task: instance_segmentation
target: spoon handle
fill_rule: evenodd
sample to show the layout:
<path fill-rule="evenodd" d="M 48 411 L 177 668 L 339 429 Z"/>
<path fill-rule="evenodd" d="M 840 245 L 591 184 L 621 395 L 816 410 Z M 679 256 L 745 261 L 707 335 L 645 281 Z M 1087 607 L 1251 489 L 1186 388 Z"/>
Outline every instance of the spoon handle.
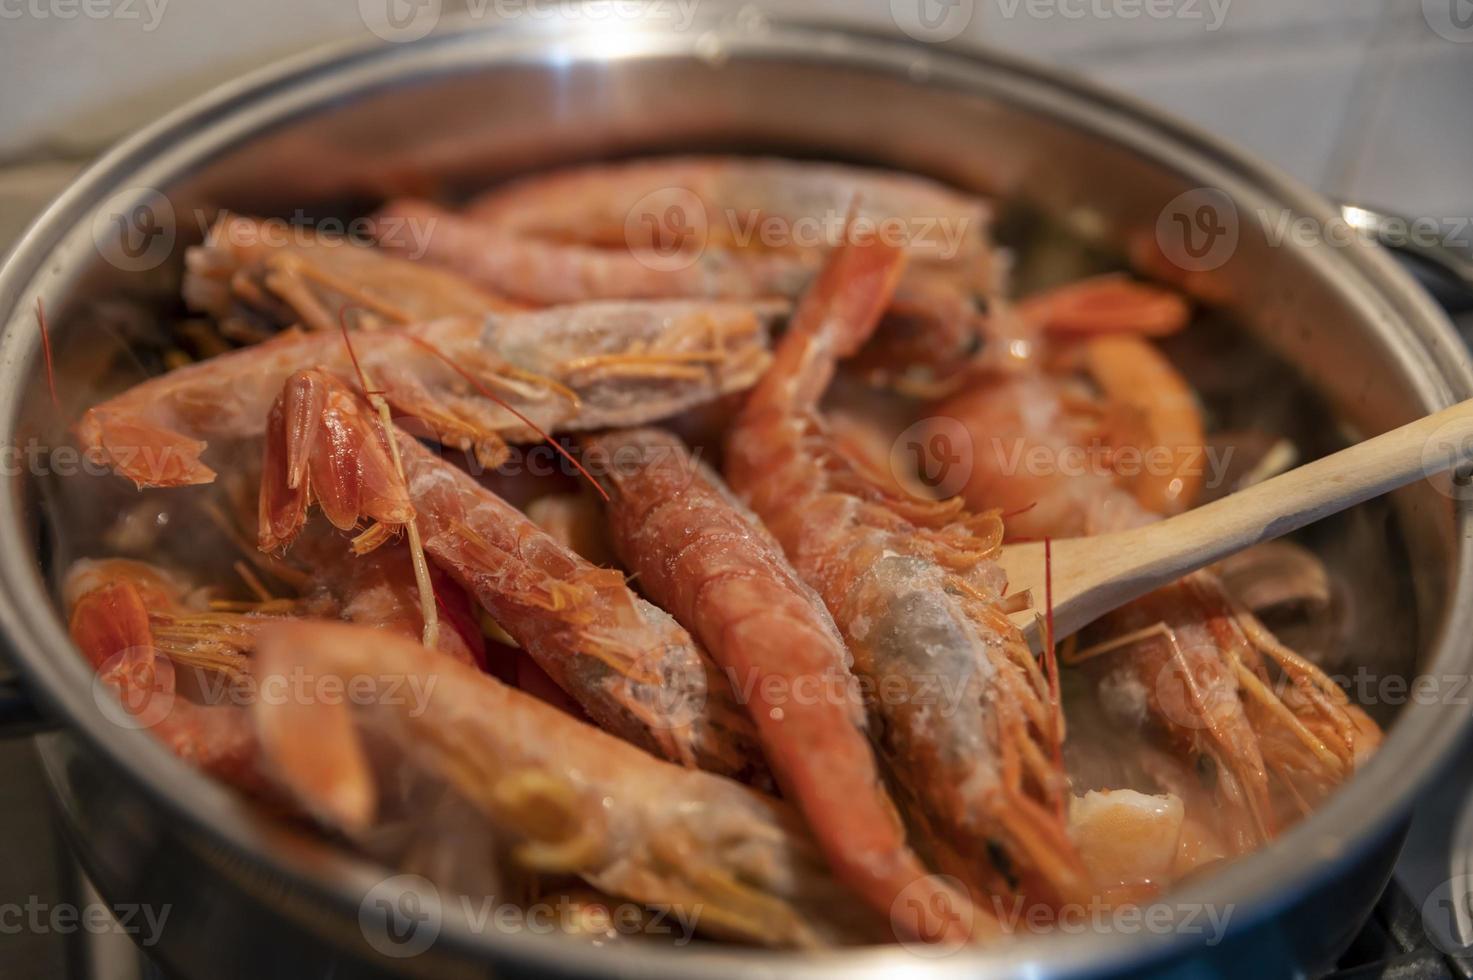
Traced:
<path fill-rule="evenodd" d="M 1473 459 L 1473 400 L 1469 400 L 1309 463 L 1185 513 L 1145 527 L 1099 536 L 1095 553 L 1117 556 L 1114 573 L 1130 577 L 1136 588 L 1160 586 L 1253 545 L 1282 536 L 1352 506 Z"/>

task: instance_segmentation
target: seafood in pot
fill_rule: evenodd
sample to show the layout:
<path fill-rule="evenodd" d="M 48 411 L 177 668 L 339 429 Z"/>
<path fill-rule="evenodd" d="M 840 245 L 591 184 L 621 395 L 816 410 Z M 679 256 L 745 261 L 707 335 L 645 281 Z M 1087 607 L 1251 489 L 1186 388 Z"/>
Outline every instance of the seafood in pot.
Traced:
<path fill-rule="evenodd" d="M 212 481 L 215 472 L 200 459 L 208 440 L 253 438 L 263 433 L 267 414 L 287 378 L 300 369 L 321 368 L 339 376 L 368 371 L 395 412 L 430 423 L 446 444 L 475 453 L 483 465 L 494 466 L 504 458 L 506 440 L 534 441 L 547 432 L 636 424 L 673 414 L 722 394 L 751 385 L 767 361 L 765 325 L 781 306 L 692 302 L 587 305 L 477 319 L 449 318 L 363 333 L 349 342 L 336 332 L 288 332 L 268 342 L 185 367 L 143 383 L 87 411 L 76 428 L 83 447 L 140 486 L 175 486 Z"/>
<path fill-rule="evenodd" d="M 1259 845 L 1342 782 L 1379 739 L 1379 730 L 1320 670 L 1278 641 L 1253 615 L 1230 597 L 1211 570 L 1201 571 L 1118 610 L 1093 629 L 1071 659 L 1098 675 L 1098 692 L 1122 724 L 1148 724 L 1165 744 L 1202 771 L 1215 799 L 1218 834 L 1238 854 Z M 969 500 L 990 500 L 1017 513 L 1008 533 L 1028 537 L 1090 534 L 1137 525 L 1189 507 L 1201 483 L 1203 425 L 1191 390 L 1167 359 L 1138 334 L 1105 331 L 1081 341 L 1063 343 L 1052 358 L 1038 357 L 1031 370 L 987 374 L 933 410 L 936 418 L 961 420 L 979 447 L 1011 446 L 1010 452 L 980 451 L 964 493 Z M 1041 449 L 1057 459 L 1070 449 L 1093 445 L 1105 448 L 1127 446 L 1162 463 L 1120 472 L 1118 453 L 1094 453 L 1099 465 L 1078 470 L 1046 466 L 1029 475 L 1012 471 L 1006 460 Z M 1150 325 L 1161 315 L 1148 296 L 1136 297 L 1139 321 Z M 1117 323 L 1130 324 L 1129 302 L 1113 309 Z"/>
<path fill-rule="evenodd" d="M 378 242 L 390 252 L 460 272 L 487 290 L 537 304 L 607 299 L 698 297 L 733 299 L 799 295 L 815 275 L 824 254 L 846 234 L 861 234 L 904 247 L 913 264 L 897 288 L 873 347 L 876 364 L 896 355 L 937 369 L 968 353 L 976 340 L 980 304 L 993 292 L 995 269 L 986 240 L 991 211 L 985 201 L 919 177 L 860 168 L 774 159 L 692 157 L 583 167 L 518 181 L 480 197 L 461 213 L 418 199 L 391 201 L 375 215 Z"/>
<path fill-rule="evenodd" d="M 1068 787 L 1057 761 L 1063 732 L 1056 691 L 1003 611 L 1003 576 L 992 562 L 1003 533 L 995 512 L 969 514 L 954 504 L 902 499 L 833 449 L 815 409 L 840 357 L 857 349 L 874 327 L 900 274 L 904 253 L 881 245 L 850 242 L 835 252 L 798 308 L 770 368 L 731 427 L 726 454 L 726 475 L 783 546 L 798 571 L 823 598 L 852 651 L 855 669 L 878 689 L 900 685 L 906 694 L 874 701 L 881 751 L 912 802 L 911 812 L 951 871 L 981 894 L 1022 894 L 1055 904 L 1083 899 L 1090 889 L 1061 817 Z M 934 691 L 951 689 L 955 703 L 938 706 Z"/>
<path fill-rule="evenodd" d="M 316 371 L 290 378 L 273 412 L 260 500 L 262 547 L 286 548 L 304 524 L 307 497 L 321 500 L 337 526 L 351 526 L 362 516 L 387 529 L 413 521 L 427 555 L 469 592 L 560 687 L 605 728 L 665 758 L 763 782 L 761 755 L 753 749 L 750 722 L 731 696 L 729 685 L 688 635 L 664 611 L 634 596 L 618 571 L 591 566 L 469 475 L 397 430 L 375 430 L 366 405 L 345 392 L 338 409 L 365 433 L 353 450 L 360 459 L 394 439 L 401 469 L 379 468 L 384 481 L 378 492 L 364 495 L 353 472 L 347 494 L 306 492 L 305 472 L 337 457 L 338 446 L 291 438 L 302 431 L 287 420 L 301 411 L 286 406 L 305 397 L 300 392 L 323 380 Z M 392 498 L 402 502 L 402 512 L 385 520 L 371 501 Z M 294 490 L 288 475 L 294 457 L 304 475 Z M 372 530 L 358 539 L 357 548 L 377 546 Z"/>
<path fill-rule="evenodd" d="M 884 913 L 907 894 L 946 917 L 939 926 L 959 937 L 976 918 L 948 910 L 965 899 L 949 894 L 906 846 L 903 827 L 884 788 L 864 730 L 863 709 L 845 645 L 821 600 L 788 564 L 777 542 L 673 436 L 656 430 L 618 431 L 585 439 L 584 446 L 613 457 L 627 450 L 632 457 L 609 470 L 611 530 L 620 553 L 646 590 L 699 636 L 722 665 L 755 693 L 750 708 L 763 746 L 784 789 L 804 813 L 838 878 Z M 781 636 L 782 647 L 773 646 L 770 638 Z"/>
<path fill-rule="evenodd" d="M 316 235 L 298 228 L 289 236 L 272 222 L 226 213 L 213 223 L 203 243 L 188 250 L 182 292 L 187 305 L 231 325 L 239 320 L 259 320 L 278 328 L 299 322 L 307 330 L 336 330 L 346 309 L 362 315 L 367 324 L 400 325 L 445 317 L 475 317 L 517 309 L 518 305 L 436 269 L 391 256 L 380 250 L 340 238 Z"/>
<path fill-rule="evenodd" d="M 1050 918 L 1009 913 L 1143 902 L 1271 840 L 1339 788 L 1378 746 L 1381 730 L 1316 664 L 1278 639 L 1255 614 L 1268 604 L 1283 618 L 1336 584 L 1307 548 L 1293 548 L 1295 588 L 1274 588 L 1271 555 L 1192 575 L 1113 612 L 1059 648 L 1032 653 L 1015 618 L 1048 599 L 1014 594 L 996 560 L 1004 540 L 1096 534 L 1187 510 L 1204 490 L 1195 462 L 1213 434 L 1190 381 L 1160 346 L 1193 334 L 1193 305 L 1172 289 L 1110 272 L 1016 299 L 988 237 L 988 201 L 922 177 L 842 165 L 761 158 L 683 157 L 571 168 L 494 187 L 464 205 L 390 200 L 371 218 L 374 242 L 270 234 L 270 220 L 225 213 L 188 257 L 183 292 L 212 353 L 92 405 L 73 426 L 82 449 L 155 500 L 228 499 L 219 516 L 242 582 L 221 582 L 219 561 L 156 545 L 160 535 L 188 535 L 184 508 L 154 531 L 72 543 L 61 595 L 75 643 L 134 724 L 205 773 L 383 863 L 429 876 L 440 888 L 519 901 L 568 894 L 580 910 L 613 899 L 687 916 L 702 939 L 802 949 L 868 943 L 1002 943 Z M 952 436 L 960 424 L 977 450 L 957 487 L 939 486 L 900 438 Z M 236 697 L 241 690 L 301 674 L 363 685 L 356 699 Z M 1015 465 L 1036 453 L 1090 460 L 1082 470 Z M 390 678 L 410 683 L 414 699 L 391 697 Z M 808 221 L 825 230 L 812 241 L 790 234 Z"/>
<path fill-rule="evenodd" d="M 605 892 L 684 911 L 700 928 L 716 936 L 778 946 L 808 947 L 857 942 L 885 935 L 885 922 L 853 903 L 827 872 L 800 819 L 781 803 L 725 778 L 665 763 L 484 674 L 451 662 L 429 661 L 413 640 L 383 636 L 351 626 L 304 622 L 277 625 L 263 633 L 261 655 L 253 667 L 262 678 L 303 667 L 314 674 L 364 678 L 410 678 L 427 697 L 419 704 L 382 696 L 324 710 L 304 710 L 300 704 L 259 702 L 252 711 L 265 754 L 279 780 L 311 813 L 352 835 L 372 828 L 380 792 L 365 742 L 374 735 L 414 770 L 427 770 L 469 802 L 494 834 L 505 835 L 517 863 L 533 871 L 575 873 Z"/>

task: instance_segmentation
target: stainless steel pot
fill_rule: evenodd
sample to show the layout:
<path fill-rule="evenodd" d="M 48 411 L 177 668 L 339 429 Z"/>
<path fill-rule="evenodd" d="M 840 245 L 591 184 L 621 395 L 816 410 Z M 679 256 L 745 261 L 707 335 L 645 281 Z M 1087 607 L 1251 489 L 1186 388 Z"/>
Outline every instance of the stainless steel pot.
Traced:
<path fill-rule="evenodd" d="M 993 54 L 718 12 L 678 30 L 657 14 L 615 21 L 544 12 L 488 30 L 460 24 L 413 43 L 333 49 L 279 65 L 208 94 L 122 144 L 88 170 L 32 227 L 0 273 L 0 430 L 11 443 L 56 445 L 63 428 L 45 393 L 34 304 L 44 300 L 64 380 L 69 359 L 86 356 L 98 300 L 123 293 L 164 308 L 174 300 L 183 247 L 200 232 L 192 215 L 221 208 L 270 214 L 351 212 L 404 187 L 470 185 L 549 164 L 619 154 L 693 148 L 759 149 L 875 162 L 917 170 L 1061 217 L 1103 249 L 1152 232 L 1179 194 L 1215 187 L 1237 214 L 1238 242 L 1228 258 L 1200 276 L 1240 327 L 1289 362 L 1350 434 L 1371 435 L 1473 394 L 1473 371 L 1446 319 L 1382 252 L 1319 241 L 1276 242 L 1263 216 L 1284 215 L 1331 227 L 1336 212 L 1322 199 L 1213 139 L 1074 80 Z M 86 666 L 70 645 L 49 589 L 48 537 L 34 479 L 21 472 L 0 485 L 0 624 L 32 697 L 66 728 L 43 745 L 47 767 L 83 860 L 108 899 L 171 906 L 158 957 L 177 970 L 227 974 L 519 973 L 652 976 L 974 975 L 987 971 L 1071 977 L 1128 970 L 1261 972 L 1266 957 L 1296 970 L 1319 970 L 1357 929 L 1386 879 L 1411 798 L 1467 726 L 1467 710 L 1449 698 L 1400 709 L 1382 751 L 1314 816 L 1262 851 L 1170 897 L 1160 930 L 1094 930 L 927 960 L 900 947 L 805 957 L 715 947 L 590 949 L 538 935 L 480 930 L 449 902 L 436 918 L 437 940 L 416 957 L 385 956 L 359 924 L 365 896 L 404 898 L 383 872 L 298 829 L 275 823 L 169 756 L 144 733 L 117 727 L 99 711 Z M 1378 669 L 1467 676 L 1473 667 L 1473 558 L 1466 510 L 1444 487 L 1423 483 L 1394 498 L 1395 523 L 1402 542 L 1363 556 L 1365 566 L 1409 587 L 1412 599 L 1387 614 L 1397 646 L 1368 653 Z M 1195 906 L 1230 912 L 1227 936 L 1214 945 L 1186 928 Z M 117 218 L 135 237 L 120 248 Z"/>

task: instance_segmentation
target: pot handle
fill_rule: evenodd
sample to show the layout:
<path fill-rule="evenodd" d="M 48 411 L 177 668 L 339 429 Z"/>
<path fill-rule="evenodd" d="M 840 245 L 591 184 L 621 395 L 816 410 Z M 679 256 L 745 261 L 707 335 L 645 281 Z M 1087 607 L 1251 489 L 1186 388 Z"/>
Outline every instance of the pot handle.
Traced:
<path fill-rule="evenodd" d="M 1339 205 L 1342 217 L 1351 226 L 1394 252 L 1412 274 L 1450 314 L 1473 311 L 1473 231 L 1464 225 L 1462 242 L 1449 241 L 1449 236 L 1439 233 L 1435 242 L 1413 232 L 1423 221 L 1343 201 Z M 1435 227 L 1442 228 L 1444 223 L 1433 221 Z"/>

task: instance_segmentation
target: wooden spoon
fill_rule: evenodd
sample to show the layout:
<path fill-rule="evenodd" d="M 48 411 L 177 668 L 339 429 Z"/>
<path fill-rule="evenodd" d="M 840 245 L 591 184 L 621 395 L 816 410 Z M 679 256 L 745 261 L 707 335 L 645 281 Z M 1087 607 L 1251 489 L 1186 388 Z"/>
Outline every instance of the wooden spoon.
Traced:
<path fill-rule="evenodd" d="M 1062 539 L 1049 542 L 1054 641 L 1063 639 L 1104 614 L 1203 567 L 1256 544 L 1281 537 L 1329 515 L 1473 459 L 1473 400 L 1469 400 L 1179 515 L 1146 526 L 1084 538 Z M 1045 545 L 1042 541 L 1005 545 L 998 560 L 1008 575 L 1009 595 L 1029 590 L 1034 602 L 1024 629 L 1035 650 L 1043 646 L 1045 592 Z M 1455 489 L 1469 485 L 1461 473 L 1454 477 Z"/>

